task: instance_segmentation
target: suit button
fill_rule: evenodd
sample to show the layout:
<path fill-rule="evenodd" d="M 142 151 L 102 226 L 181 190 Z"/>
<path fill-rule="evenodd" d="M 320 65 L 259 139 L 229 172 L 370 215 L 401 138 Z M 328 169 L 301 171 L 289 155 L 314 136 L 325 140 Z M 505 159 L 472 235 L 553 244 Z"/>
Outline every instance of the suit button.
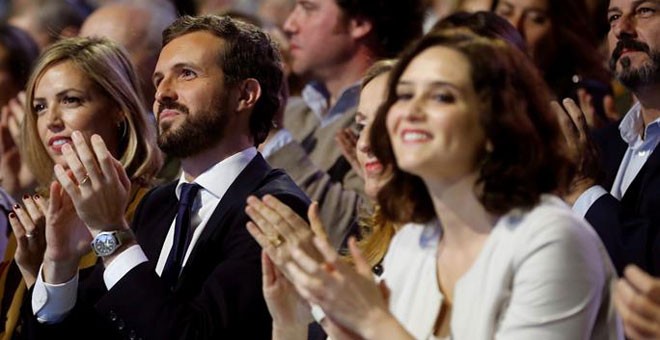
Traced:
<path fill-rule="evenodd" d="M 124 321 L 120 319 L 120 320 L 117 321 L 117 329 L 121 331 L 125 328 L 125 325 Z"/>
<path fill-rule="evenodd" d="M 109 313 L 109 317 L 111 321 L 115 322 L 117 320 L 117 316 L 115 312 L 114 311 L 110 311 Z"/>

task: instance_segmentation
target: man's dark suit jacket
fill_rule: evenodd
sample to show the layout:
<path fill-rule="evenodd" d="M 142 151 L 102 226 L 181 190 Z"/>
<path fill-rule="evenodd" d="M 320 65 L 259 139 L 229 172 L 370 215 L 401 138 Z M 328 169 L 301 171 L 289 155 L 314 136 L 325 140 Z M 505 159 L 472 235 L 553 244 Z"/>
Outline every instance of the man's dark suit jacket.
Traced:
<path fill-rule="evenodd" d="M 648 159 L 628 188 L 620 201 L 608 194 L 598 199 L 589 209 L 585 217 L 595 229 L 603 241 L 619 274 L 623 271 L 625 265 L 633 263 L 656 276 L 660 275 L 660 202 L 660 152 L 657 147 Z M 622 139 L 618 128 L 619 124 L 612 124 L 594 134 L 594 139 L 600 148 L 601 164 L 605 172 L 604 188 L 610 191 L 622 160 L 628 146 Z"/>
<path fill-rule="evenodd" d="M 100 262 L 88 273 L 81 272 L 77 306 L 66 320 L 53 326 L 39 324 L 31 313 L 31 293 L 23 305 L 24 333 L 27 338 L 84 339 L 271 339 L 271 320 L 263 298 L 261 284 L 260 246 L 252 239 L 245 227 L 248 218 L 244 211 L 247 197 L 253 195 L 260 197 L 266 194 L 274 195 L 291 207 L 301 216 L 306 216 L 309 199 L 283 171 L 271 169 L 259 153 L 247 166 L 226 192 L 197 242 L 184 268 L 173 293 L 166 287 L 154 270 L 168 230 L 176 214 L 178 202 L 174 192 L 177 182 L 156 188 L 146 195 L 138 209 L 132 224 L 139 243 L 149 260 L 134 268 L 108 292 L 102 279 L 103 266 Z"/>

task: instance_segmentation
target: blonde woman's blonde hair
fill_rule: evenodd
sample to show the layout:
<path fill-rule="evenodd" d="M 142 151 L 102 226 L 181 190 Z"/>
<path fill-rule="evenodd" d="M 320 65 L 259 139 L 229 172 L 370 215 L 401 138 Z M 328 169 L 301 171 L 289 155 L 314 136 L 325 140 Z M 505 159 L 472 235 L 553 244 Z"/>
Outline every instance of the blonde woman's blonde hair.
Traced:
<path fill-rule="evenodd" d="M 62 40 L 50 46 L 39 58 L 26 87 L 26 95 L 25 116 L 22 127 L 21 153 L 32 170 L 40 186 L 47 187 L 53 179 L 53 169 L 54 163 L 40 139 L 37 127 L 37 114 L 34 109 L 33 103 L 35 88 L 44 73 L 56 64 L 69 61 L 98 86 L 100 90 L 120 108 L 124 118 L 117 128 L 119 146 L 118 155 L 113 155 L 120 160 L 132 182 L 146 185 L 152 180 L 162 164 L 162 156 L 156 145 L 156 133 L 154 124 L 150 124 L 149 113 L 145 107 L 141 90 L 134 68 L 123 49 L 109 40 L 101 38 L 85 38 L 77 37 Z"/>
<path fill-rule="evenodd" d="M 374 267 L 382 261 L 386 253 L 390 243 L 396 231 L 395 224 L 384 218 L 381 213 L 380 207 L 376 205 L 372 207 L 364 207 L 360 211 L 360 216 L 358 222 L 360 229 L 360 239 L 357 244 L 370 266 Z M 375 63 L 366 71 L 361 83 L 362 89 L 376 78 L 382 75 L 387 75 L 394 67 L 396 63 L 396 59 L 384 59 Z M 347 255 L 347 259 L 351 264 L 354 260 Z M 385 96 L 382 97 L 384 102 Z"/>

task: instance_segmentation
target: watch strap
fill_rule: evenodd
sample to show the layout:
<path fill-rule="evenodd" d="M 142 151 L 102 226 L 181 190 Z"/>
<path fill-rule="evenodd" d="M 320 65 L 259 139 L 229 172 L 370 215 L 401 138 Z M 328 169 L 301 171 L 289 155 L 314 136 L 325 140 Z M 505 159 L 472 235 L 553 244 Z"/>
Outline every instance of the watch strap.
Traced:
<path fill-rule="evenodd" d="M 121 230 L 117 230 L 115 231 L 115 235 L 117 238 L 119 242 L 118 247 L 119 247 L 131 241 L 135 240 L 135 236 L 132 230 L 130 229 L 123 229 Z"/>
<path fill-rule="evenodd" d="M 92 242 L 92 246 L 91 247 L 96 256 L 101 257 L 105 257 L 109 256 L 113 254 L 123 245 L 135 239 L 135 237 L 131 229 L 120 229 L 122 230 L 106 231 L 102 232 L 97 235 Z M 95 244 L 99 241 L 99 237 L 106 237 L 111 236 L 115 238 L 116 242 L 116 246 L 108 251 L 103 253 L 99 252 Z"/>

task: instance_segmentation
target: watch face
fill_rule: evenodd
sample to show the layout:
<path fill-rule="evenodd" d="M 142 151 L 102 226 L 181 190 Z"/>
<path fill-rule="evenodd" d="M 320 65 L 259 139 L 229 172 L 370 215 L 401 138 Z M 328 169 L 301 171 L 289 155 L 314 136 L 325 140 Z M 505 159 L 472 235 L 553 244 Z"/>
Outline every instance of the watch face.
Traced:
<path fill-rule="evenodd" d="M 115 251 L 118 246 L 117 238 L 111 233 L 103 232 L 95 237 L 92 243 L 92 247 L 97 256 L 107 256 L 111 254 Z"/>

